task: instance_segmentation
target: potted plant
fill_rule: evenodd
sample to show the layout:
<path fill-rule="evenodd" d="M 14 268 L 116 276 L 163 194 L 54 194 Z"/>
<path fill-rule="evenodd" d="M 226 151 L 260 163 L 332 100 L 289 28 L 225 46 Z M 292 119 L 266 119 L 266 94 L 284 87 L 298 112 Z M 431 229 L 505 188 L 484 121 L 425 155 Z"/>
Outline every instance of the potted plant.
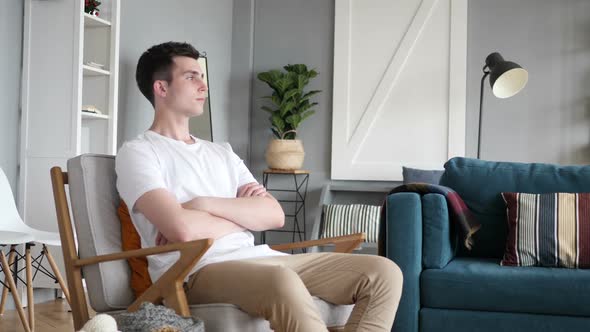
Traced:
<path fill-rule="evenodd" d="M 310 108 L 319 104 L 315 102 L 311 102 L 310 98 L 322 90 L 303 91 L 311 79 L 319 74 L 314 70 L 309 70 L 305 64 L 296 64 L 283 66 L 284 71 L 280 70 L 271 70 L 257 74 L 258 79 L 266 84 L 273 90 L 272 95 L 263 97 L 269 100 L 269 104 L 261 107 L 265 111 L 269 113 L 269 119 L 274 137 L 269 143 L 265 155 L 266 161 L 269 167 L 275 169 L 293 170 L 302 168 L 304 157 L 303 143 L 297 137 L 297 129 L 304 120 L 316 112 Z"/>

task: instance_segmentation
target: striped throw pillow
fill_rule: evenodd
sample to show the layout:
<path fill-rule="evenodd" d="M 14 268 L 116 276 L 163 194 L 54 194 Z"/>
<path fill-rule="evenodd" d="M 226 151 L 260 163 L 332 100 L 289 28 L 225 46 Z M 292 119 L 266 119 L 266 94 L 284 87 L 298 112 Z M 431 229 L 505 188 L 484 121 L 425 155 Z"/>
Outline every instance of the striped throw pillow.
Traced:
<path fill-rule="evenodd" d="M 537 266 L 575 268 L 590 268 L 590 193 L 554 193 L 540 194 L 518 193 L 502 193 L 502 197 L 506 203 L 509 229 L 505 252 L 501 265 L 514 266 Z"/>
<path fill-rule="evenodd" d="M 324 205 L 323 214 L 323 230 L 321 238 L 326 238 L 347 235 L 362 232 L 366 233 L 366 238 L 365 242 L 377 242 L 378 235 L 381 206 L 358 204 L 331 204 Z"/>

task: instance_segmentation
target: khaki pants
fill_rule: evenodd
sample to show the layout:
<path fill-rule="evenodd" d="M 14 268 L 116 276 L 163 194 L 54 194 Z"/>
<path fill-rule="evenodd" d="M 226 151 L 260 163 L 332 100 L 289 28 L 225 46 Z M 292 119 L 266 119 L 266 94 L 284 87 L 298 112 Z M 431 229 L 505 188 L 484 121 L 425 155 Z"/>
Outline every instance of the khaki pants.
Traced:
<path fill-rule="evenodd" d="M 236 305 L 249 314 L 262 317 L 268 320 L 272 329 L 277 332 L 292 331 L 312 332 L 327 331 L 326 327 L 316 310 L 311 296 L 316 296 L 330 303 L 341 305 L 356 303 L 354 309 L 343 331 L 390 331 L 393 323 L 401 294 L 402 284 L 402 272 L 391 260 L 379 256 L 332 253 L 313 253 L 221 262 L 208 265 L 189 277 L 187 288 L 187 296 L 190 304 L 218 303 L 230 303 Z"/>

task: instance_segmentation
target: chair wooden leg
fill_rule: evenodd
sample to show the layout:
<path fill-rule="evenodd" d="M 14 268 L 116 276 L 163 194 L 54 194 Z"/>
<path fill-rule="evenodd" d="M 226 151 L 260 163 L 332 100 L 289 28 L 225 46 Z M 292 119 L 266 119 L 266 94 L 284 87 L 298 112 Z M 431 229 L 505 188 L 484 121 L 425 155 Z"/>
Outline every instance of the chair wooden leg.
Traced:
<path fill-rule="evenodd" d="M 46 245 L 44 243 L 43 248 L 44 252 L 52 269 L 57 280 L 64 294 L 69 305 L 71 306 L 70 296 L 67 285 L 66 285 L 55 262 Z"/>
<path fill-rule="evenodd" d="M 3 315 L 5 307 L 7 297 L 8 293 L 8 288 L 3 286 L 2 288 L 3 288 L 1 297 L 0 302 L 0 315 Z M 16 252 L 14 249 L 15 245 L 11 246 L 11 250 L 9 256 L 9 265 L 12 265 L 14 262 Z M 7 284 L 7 279 L 8 277 L 5 273 L 5 278 L 4 283 Z"/>
<path fill-rule="evenodd" d="M 25 252 L 26 268 L 27 297 L 28 302 L 28 306 L 29 324 L 32 332 L 35 328 L 34 309 L 33 284 L 32 275 L 32 265 L 30 245 L 27 243 Z"/>
<path fill-rule="evenodd" d="M 19 297 L 17 288 L 12 277 L 12 274 L 10 270 L 10 266 L 7 261 L 3 251 L 0 250 L 0 262 L 2 266 L 4 273 L 10 277 L 7 280 L 9 286 L 14 300 L 15 306 L 22 323 L 25 332 L 31 332 L 29 325 L 27 320 Z"/>

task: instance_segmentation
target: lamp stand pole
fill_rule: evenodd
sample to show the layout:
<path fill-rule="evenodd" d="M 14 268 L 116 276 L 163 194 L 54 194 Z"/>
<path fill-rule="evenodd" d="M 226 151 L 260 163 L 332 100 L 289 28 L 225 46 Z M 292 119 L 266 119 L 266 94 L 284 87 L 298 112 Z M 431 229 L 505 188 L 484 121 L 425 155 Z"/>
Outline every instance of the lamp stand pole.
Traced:
<path fill-rule="evenodd" d="M 486 77 L 490 74 L 490 70 L 486 70 L 487 66 L 486 64 L 483 69 L 484 74 L 481 80 L 480 91 L 480 95 L 479 116 L 478 136 L 477 155 L 477 159 L 480 159 L 481 141 L 482 119 L 482 110 L 484 91 L 484 81 Z"/>

